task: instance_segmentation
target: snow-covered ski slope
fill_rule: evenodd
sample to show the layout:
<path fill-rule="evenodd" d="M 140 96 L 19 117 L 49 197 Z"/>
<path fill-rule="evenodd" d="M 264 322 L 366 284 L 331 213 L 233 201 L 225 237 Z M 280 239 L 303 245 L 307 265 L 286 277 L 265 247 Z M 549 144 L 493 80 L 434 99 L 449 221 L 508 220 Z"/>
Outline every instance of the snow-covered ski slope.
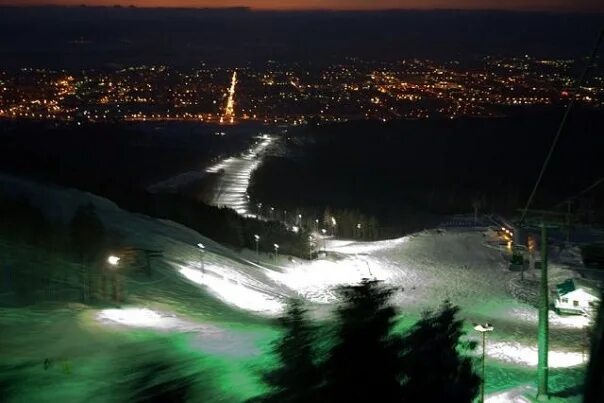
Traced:
<path fill-rule="evenodd" d="M 171 307 L 195 302 L 202 310 L 207 306 L 204 317 L 211 320 L 214 306 L 212 298 L 236 311 L 252 315 L 273 316 L 280 313 L 288 297 L 301 296 L 318 306 L 317 312 L 325 312 L 336 297 L 333 289 L 339 285 L 358 283 L 363 278 L 375 278 L 399 289 L 394 298 L 403 315 L 414 321 L 424 310 L 436 308 L 445 298 L 460 306 L 468 323 L 488 321 L 496 326 L 487 346 L 487 356 L 500 362 L 527 367 L 536 366 L 536 307 L 521 301 L 515 296 L 534 293 L 537 281 L 518 282 L 518 273 L 510 272 L 501 251 L 487 245 L 487 234 L 471 230 L 427 231 L 399 239 L 375 242 L 327 240 L 328 257 L 310 262 L 281 256 L 276 261 L 264 255 L 257 257 L 250 251 L 236 253 L 179 224 L 124 211 L 108 200 L 83 192 L 38 184 L 7 176 L 0 176 L 0 190 L 27 196 L 54 217 L 68 220 L 79 205 L 92 202 L 107 228 L 120 234 L 127 243 L 135 247 L 163 251 L 163 259 L 153 264 L 164 276 L 194 285 L 199 291 L 199 295 L 183 294 L 180 298 L 178 289 L 171 289 L 169 296 L 161 301 L 172 301 Z M 160 283 L 153 281 L 139 286 L 148 289 L 130 301 L 129 311 L 104 311 L 97 316 L 100 322 L 112 321 L 122 325 L 190 331 L 197 328 L 186 319 L 168 313 L 149 310 L 148 301 L 140 296 L 145 295 L 151 300 L 157 297 L 154 293 L 167 292 Z M 580 345 L 586 320 L 580 317 L 561 317 L 551 312 L 550 364 L 553 368 L 580 365 L 584 360 Z M 574 275 L 566 270 L 554 266 L 552 272 L 554 279 Z M 201 271 L 199 241 L 206 245 L 204 272 Z M 536 273 L 529 273 L 526 278 L 535 280 Z"/>

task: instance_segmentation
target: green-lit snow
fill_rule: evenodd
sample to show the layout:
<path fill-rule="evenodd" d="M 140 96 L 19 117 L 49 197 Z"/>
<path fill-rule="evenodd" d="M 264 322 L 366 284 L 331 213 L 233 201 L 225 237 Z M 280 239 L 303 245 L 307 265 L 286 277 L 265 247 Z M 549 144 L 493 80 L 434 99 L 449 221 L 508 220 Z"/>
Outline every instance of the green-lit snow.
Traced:
<path fill-rule="evenodd" d="M 5 304 L 0 311 L 0 357 L 2 372 L 0 380 L 11 387 L 10 401 L 116 401 L 129 381 L 129 368 L 143 365 L 157 355 L 167 355 L 176 363 L 179 373 L 194 374 L 201 380 L 195 393 L 209 401 L 241 401 L 261 392 L 260 371 L 273 363 L 269 348 L 279 332 L 273 321 L 287 297 L 298 295 L 308 300 L 316 317 L 323 320 L 334 304 L 334 286 L 359 282 L 362 277 L 375 277 L 400 288 L 394 299 L 401 312 L 401 329 L 414 322 L 423 310 L 436 308 L 445 298 L 460 306 L 468 327 L 468 336 L 473 337 L 470 323 L 488 321 L 496 327 L 487 346 L 487 394 L 515 390 L 530 391 L 535 382 L 536 332 L 536 308 L 528 300 L 517 296 L 533 294 L 537 274 L 530 273 L 526 282 L 518 282 L 518 273 L 509 272 L 501 250 L 488 246 L 488 237 L 479 231 L 427 231 L 397 240 L 369 243 L 329 240 L 327 258 L 308 262 L 280 257 L 276 263 L 267 256 L 256 257 L 253 252 L 235 253 L 181 225 L 125 212 L 107 200 L 77 191 L 42 186 L 3 176 L 0 182 L 25 193 L 36 194 L 49 214 L 66 220 L 81 203 L 92 201 L 105 225 L 135 247 L 163 250 L 163 258 L 153 260 L 153 277 L 133 276 L 126 279 L 127 302 L 120 306 L 91 306 L 71 303 L 45 302 L 43 298 L 32 298 L 29 303 Z M 581 320 L 559 317 L 552 313 L 551 336 L 551 391 L 575 395 L 582 381 L 584 367 L 581 353 L 584 331 Z M 0 262 L 28 261 L 31 277 L 41 265 L 56 271 L 75 269 L 68 263 L 37 252 L 3 244 L 0 248 Z M 199 270 L 199 252 L 195 245 L 201 240 L 206 246 L 204 275 Z M 554 279 L 573 274 L 561 268 L 553 268 Z M 45 358 L 52 364 L 45 369 Z"/>

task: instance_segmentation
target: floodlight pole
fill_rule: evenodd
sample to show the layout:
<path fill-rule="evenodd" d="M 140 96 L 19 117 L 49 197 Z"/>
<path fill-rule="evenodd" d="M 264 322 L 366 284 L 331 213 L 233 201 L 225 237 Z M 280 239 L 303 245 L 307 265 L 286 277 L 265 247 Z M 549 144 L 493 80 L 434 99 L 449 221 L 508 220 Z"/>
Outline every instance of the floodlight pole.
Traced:
<path fill-rule="evenodd" d="M 484 398 L 485 376 L 485 369 L 486 347 L 486 331 L 482 331 L 482 366 L 481 370 L 482 374 L 481 373 L 482 378 L 481 387 L 481 398 L 479 402 L 484 403 Z"/>
<path fill-rule="evenodd" d="M 546 224 L 542 223 L 541 226 L 541 270 L 540 293 L 539 306 L 538 329 L 538 385 L 537 398 L 547 397 L 548 393 L 548 363 L 549 325 L 548 321 L 549 301 L 548 274 L 548 237 Z"/>
<path fill-rule="evenodd" d="M 481 370 L 482 374 L 480 389 L 480 403 L 484 403 L 484 398 L 485 376 L 485 369 L 486 347 L 486 332 L 491 332 L 495 329 L 490 323 L 486 323 L 483 325 L 479 324 L 474 326 L 474 329 L 482 334 L 482 366 Z"/>

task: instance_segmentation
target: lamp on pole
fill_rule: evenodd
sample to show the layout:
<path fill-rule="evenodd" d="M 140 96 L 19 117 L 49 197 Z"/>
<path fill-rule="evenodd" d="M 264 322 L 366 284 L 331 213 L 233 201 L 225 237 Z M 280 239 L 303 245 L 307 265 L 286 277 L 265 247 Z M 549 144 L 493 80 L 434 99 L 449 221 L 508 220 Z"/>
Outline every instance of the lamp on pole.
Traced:
<path fill-rule="evenodd" d="M 256 253 L 258 257 L 259 255 L 259 244 L 260 236 L 257 234 L 255 234 L 254 237 L 256 249 Z"/>
<path fill-rule="evenodd" d="M 327 230 L 323 228 L 322 230 L 321 228 L 321 232 L 323 236 L 323 248 L 325 251 L 326 247 L 326 241 L 325 239 Z"/>
<path fill-rule="evenodd" d="M 112 274 L 113 279 L 112 284 L 112 293 L 113 299 L 116 303 L 119 299 L 118 282 L 118 275 L 115 270 Z M 118 266 L 121 259 L 120 257 L 114 255 L 110 255 L 107 259 L 107 261 L 111 269 L 112 268 L 117 269 Z"/>
<path fill-rule="evenodd" d="M 275 260 L 276 263 L 277 261 L 278 252 L 279 248 L 279 245 L 275 243 L 273 246 L 274 246 Z"/>
<path fill-rule="evenodd" d="M 205 266 L 204 257 L 205 251 L 205 247 L 201 242 L 196 245 L 199 247 L 200 252 L 200 256 L 201 270 L 203 274 L 204 272 Z"/>
<path fill-rule="evenodd" d="M 494 330 L 494 327 L 488 323 L 483 324 L 478 324 L 474 326 L 474 329 L 482 334 L 482 379 L 481 383 L 480 402 L 484 403 L 484 396 L 485 374 L 485 366 L 486 344 L 486 333 Z"/>
<path fill-rule="evenodd" d="M 318 227 L 319 219 L 315 219 L 314 222 L 315 220 L 315 231 L 318 232 Z"/>
<path fill-rule="evenodd" d="M 302 224 L 302 215 L 300 214 L 298 214 L 298 226 L 300 226 L 301 228 Z"/>
<path fill-rule="evenodd" d="M 309 246 L 309 260 L 312 260 L 312 244 L 313 238 L 312 236 L 308 236 Z"/>

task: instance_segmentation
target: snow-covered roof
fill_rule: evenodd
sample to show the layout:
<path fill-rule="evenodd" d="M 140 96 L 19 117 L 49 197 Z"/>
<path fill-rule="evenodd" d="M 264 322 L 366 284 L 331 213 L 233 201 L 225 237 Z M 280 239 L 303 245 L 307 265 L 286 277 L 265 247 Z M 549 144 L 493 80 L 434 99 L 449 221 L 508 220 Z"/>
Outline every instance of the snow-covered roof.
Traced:
<path fill-rule="evenodd" d="M 580 289 L 596 298 L 600 299 L 600 292 L 590 284 L 583 280 L 579 279 L 568 279 L 562 283 L 556 285 L 558 295 L 563 296 L 572 292 L 576 290 Z"/>

